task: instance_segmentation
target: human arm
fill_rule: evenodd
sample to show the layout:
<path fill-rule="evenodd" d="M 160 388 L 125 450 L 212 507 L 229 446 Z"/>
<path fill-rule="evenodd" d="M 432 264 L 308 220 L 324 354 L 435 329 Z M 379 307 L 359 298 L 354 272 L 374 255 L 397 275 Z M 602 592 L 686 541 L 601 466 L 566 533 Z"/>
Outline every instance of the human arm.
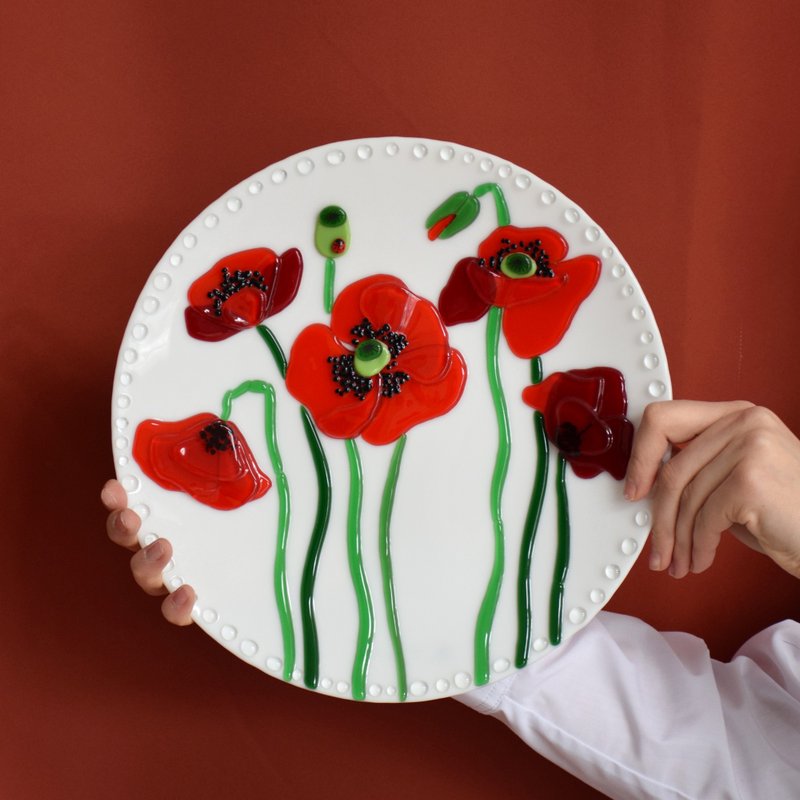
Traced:
<path fill-rule="evenodd" d="M 704 641 L 684 633 L 660 633 L 636 618 L 602 613 L 556 651 L 511 677 L 458 697 L 462 702 L 503 721 L 538 752 L 602 791 L 619 798 L 800 798 L 800 622 L 784 620 L 750 639 L 729 664 L 711 659 Z M 773 413 L 746 403 L 703 403 L 674 401 L 650 405 L 636 434 L 625 494 L 634 501 L 653 491 L 653 567 L 681 577 L 691 570 L 699 573 L 711 564 L 723 530 L 729 529 L 794 575 L 800 576 L 800 442 Z M 665 464 L 661 460 L 671 445 L 680 445 Z"/>
<path fill-rule="evenodd" d="M 638 800 L 670 798 L 796 800 L 800 795 L 800 623 L 788 619 L 750 638 L 729 664 L 711 659 L 704 641 L 685 633 L 660 633 L 637 618 L 603 612 L 556 650 L 512 676 L 457 697 L 462 703 L 502 721 L 537 752 L 611 797 Z"/>
<path fill-rule="evenodd" d="M 636 500 L 653 491 L 651 569 L 661 570 L 667 568 L 674 577 L 684 577 L 689 571 L 702 572 L 712 564 L 723 531 L 728 530 L 754 548 L 765 553 L 790 574 L 800 578 L 800 441 L 774 413 L 746 402 L 710 403 L 691 401 L 670 401 L 648 405 L 636 435 L 625 485 L 627 499 Z M 663 466 L 662 457 L 671 445 L 682 445 Z"/>

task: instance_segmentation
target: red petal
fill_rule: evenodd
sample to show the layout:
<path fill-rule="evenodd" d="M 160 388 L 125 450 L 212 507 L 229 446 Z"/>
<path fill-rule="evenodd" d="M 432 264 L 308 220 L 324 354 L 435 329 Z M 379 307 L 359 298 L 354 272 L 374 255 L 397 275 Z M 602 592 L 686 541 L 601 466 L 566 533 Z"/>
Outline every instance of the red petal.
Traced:
<path fill-rule="evenodd" d="M 551 392 L 557 389 L 560 380 L 564 373 L 557 372 L 550 375 L 538 384 L 531 385 L 525 388 L 522 393 L 522 399 L 526 404 L 543 413 L 546 411 Z"/>
<path fill-rule="evenodd" d="M 449 365 L 450 351 L 446 329 L 434 305 L 429 301 L 414 294 L 403 285 L 376 284 L 365 288 L 362 295 L 361 304 L 369 320 L 384 320 L 394 332 L 401 333 L 408 339 L 408 346 L 397 358 L 399 369 L 423 382 L 431 382 L 440 378 Z"/>
<path fill-rule="evenodd" d="M 452 349 L 449 367 L 440 380 L 432 384 L 424 384 L 413 379 L 402 385 L 400 392 L 392 397 L 383 398 L 374 417 L 365 428 L 362 435 L 365 441 L 374 445 L 383 445 L 394 441 L 414 426 L 422 422 L 445 414 L 457 404 L 463 392 L 467 371 L 465 362 L 459 351 Z"/>
<path fill-rule="evenodd" d="M 275 252 L 267 248 L 256 248 L 239 252 L 226 256 L 218 261 L 205 273 L 192 283 L 188 291 L 188 303 L 197 308 L 213 305 L 207 293 L 219 287 L 222 278 L 222 269 L 227 268 L 231 273 L 237 270 L 250 271 L 259 271 L 264 277 L 264 284 L 271 285 L 277 258 Z"/>
<path fill-rule="evenodd" d="M 510 225 L 501 227 L 492 232 L 480 245 L 478 251 L 479 258 L 483 258 L 488 263 L 489 259 L 508 246 L 501 240 L 506 239 L 513 243 L 526 245 L 530 242 L 541 241 L 540 248 L 546 252 L 552 265 L 566 257 L 568 250 L 567 242 L 557 231 L 544 227 L 522 228 Z"/>
<path fill-rule="evenodd" d="M 377 274 L 357 281 L 344 288 L 335 300 L 331 316 L 331 328 L 334 334 L 341 342 L 349 344 L 353 337 L 352 328 L 359 325 L 366 318 L 376 329 L 386 323 L 394 330 L 402 330 L 399 326 L 406 314 L 405 307 L 409 295 L 413 296 L 407 289 L 402 281 L 390 275 Z M 373 298 L 373 302 L 368 305 L 365 301 L 365 295 L 372 286 L 376 288 Z M 384 303 L 379 299 L 383 295 L 393 298 Z"/>
<path fill-rule="evenodd" d="M 455 219 L 456 215 L 454 214 L 450 214 L 435 222 L 428 231 L 428 236 L 429 240 L 433 241 L 438 238 L 444 229 Z"/>
<path fill-rule="evenodd" d="M 486 314 L 492 303 L 481 297 L 474 284 L 471 274 L 476 269 L 481 270 L 478 259 L 470 257 L 460 260 L 454 268 L 440 295 L 438 305 L 442 318 L 446 325 L 451 325 L 478 320 Z"/>
<path fill-rule="evenodd" d="M 230 420 L 223 423 L 231 432 L 231 445 L 229 449 L 211 453 L 200 435 L 201 431 L 220 419 L 210 414 L 199 414 L 184 420 L 172 422 L 145 419 L 137 428 L 134 440 L 133 455 L 145 474 L 165 489 L 184 491 L 198 501 L 221 510 L 231 510 L 264 495 L 271 486 L 269 478 L 261 472 L 250 449 L 238 428 Z"/>
<path fill-rule="evenodd" d="M 254 287 L 248 287 L 237 292 L 229 299 L 223 303 L 221 319 L 226 326 L 236 329 L 243 329 L 257 325 L 267 317 L 269 300 L 267 294 L 263 291 Z"/>
<path fill-rule="evenodd" d="M 503 328 L 508 345 L 514 354 L 523 358 L 531 358 L 552 349 L 561 341 L 580 305 L 592 291 L 599 277 L 601 265 L 599 259 L 592 256 L 581 256 L 556 266 L 556 278 L 563 277 L 557 292 L 506 308 L 503 320 Z M 521 284 L 531 281 L 548 279 L 527 278 L 508 282 Z"/>
<path fill-rule="evenodd" d="M 353 394 L 337 395 L 338 384 L 333 381 L 329 357 L 351 353 L 335 337 L 329 327 L 316 323 L 301 331 L 291 349 L 286 378 L 287 389 L 300 403 L 307 407 L 321 431 L 327 435 L 336 438 L 352 438 L 359 435 L 375 413 L 380 399 L 377 382 L 364 400 L 360 400 Z"/>

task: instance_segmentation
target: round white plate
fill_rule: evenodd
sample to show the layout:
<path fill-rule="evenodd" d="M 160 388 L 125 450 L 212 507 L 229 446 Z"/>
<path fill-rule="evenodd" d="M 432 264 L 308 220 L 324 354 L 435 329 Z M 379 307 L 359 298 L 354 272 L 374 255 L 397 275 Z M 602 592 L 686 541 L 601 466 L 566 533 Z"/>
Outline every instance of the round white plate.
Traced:
<path fill-rule="evenodd" d="M 405 675 L 401 675 L 384 598 L 379 541 L 380 503 L 394 447 L 356 442 L 364 473 L 360 538 L 361 562 L 369 593 L 374 634 L 357 656 L 359 635 L 369 628 L 357 602 L 348 555 L 349 463 L 345 441 L 321 436 L 332 484 L 330 523 L 320 553 L 313 597 L 319 656 L 314 680 L 309 680 L 303 627 L 301 584 L 317 507 L 317 478 L 296 399 L 290 395 L 263 339 L 253 327 L 217 342 L 201 341 L 187 334 L 184 314 L 189 286 L 228 254 L 259 247 L 301 250 L 304 266 L 298 295 L 285 309 L 264 321 L 287 352 L 305 326 L 331 321 L 323 306 L 325 259 L 315 248 L 315 224 L 322 207 L 336 204 L 347 211 L 352 240 L 335 263 L 335 290 L 377 273 L 397 276 L 417 295 L 435 304 L 457 261 L 473 255 L 498 224 L 491 193 L 481 197 L 478 218 L 452 238 L 430 241 L 425 220 L 449 195 L 491 182 L 501 187 L 513 226 L 555 228 L 569 243 L 568 258 L 591 254 L 601 261 L 600 277 L 558 345 L 542 355 L 543 374 L 602 366 L 618 369 L 625 377 L 629 418 L 636 426 L 647 403 L 671 395 L 666 359 L 652 312 L 628 264 L 601 228 L 578 206 L 531 173 L 492 155 L 452 143 L 398 137 L 339 142 L 292 156 L 250 177 L 210 205 L 178 236 L 149 277 L 131 315 L 119 354 L 112 403 L 112 439 L 117 473 L 142 519 L 141 544 L 163 537 L 173 542 L 174 558 L 163 575 L 170 591 L 187 582 L 198 592 L 193 619 L 224 647 L 270 675 L 335 696 L 379 701 L 428 700 L 455 694 L 515 670 L 518 629 L 517 590 L 520 546 L 536 460 L 531 410 L 520 397 L 530 380 L 530 362 L 511 353 L 501 335 L 498 364 L 510 423 L 510 463 L 502 495 L 502 543 L 492 519 L 490 496 L 498 436 L 486 365 L 486 318 L 448 327 L 450 345 L 461 352 L 468 368 L 464 394 L 452 411 L 409 430 L 397 482 L 389 539 L 395 604 Z M 274 585 L 280 506 L 276 470 L 265 440 L 264 397 L 251 393 L 234 400 L 231 416 L 273 487 L 262 497 L 228 512 L 208 507 L 183 492 L 163 489 L 135 461 L 132 447 L 137 427 L 146 419 L 176 421 L 204 412 L 220 415 L 223 395 L 249 379 L 274 386 L 277 434 L 290 503 L 283 573 L 291 622 L 282 629 Z M 588 622 L 618 588 L 642 548 L 649 529 L 648 505 L 624 502 L 621 483 L 605 473 L 583 480 L 566 468 L 571 530 L 568 569 L 563 597 L 562 641 Z M 549 620 L 557 533 L 555 448 L 551 448 L 549 478 L 532 558 L 529 661 L 551 650 Z M 492 571 L 498 572 L 502 555 L 502 581 L 484 655 L 476 660 L 476 622 Z"/>

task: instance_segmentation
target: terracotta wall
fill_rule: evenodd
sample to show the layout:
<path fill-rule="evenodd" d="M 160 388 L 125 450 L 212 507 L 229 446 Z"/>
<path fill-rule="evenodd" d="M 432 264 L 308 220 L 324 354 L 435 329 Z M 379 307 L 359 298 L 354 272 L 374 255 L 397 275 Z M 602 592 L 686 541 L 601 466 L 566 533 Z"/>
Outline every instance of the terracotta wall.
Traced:
<path fill-rule="evenodd" d="M 3 617 L 0 794 L 3 798 L 292 797 L 593 797 L 597 794 L 525 748 L 506 729 L 450 701 L 403 707 L 367 707 L 311 695 L 266 677 L 224 652 L 197 629 L 177 630 L 160 621 L 157 604 L 132 586 L 125 556 L 105 540 L 98 488 L 113 471 L 107 423 L 117 345 L 140 286 L 172 239 L 203 207 L 245 176 L 295 151 L 329 141 L 372 135 L 426 136 L 467 143 L 524 165 L 571 196 L 604 226 L 634 268 L 654 308 L 665 340 L 677 397 L 744 398 L 772 407 L 799 432 L 798 305 L 800 285 L 798 43 L 800 6 L 790 2 L 531 2 L 524 0 L 390 4 L 362 2 L 43 2 L 4 9 L 0 25 L 2 314 L 3 555 L 0 559 Z M 799 614 L 800 584 L 732 541 L 725 541 L 713 570 L 677 583 L 638 564 L 610 606 L 664 628 L 689 630 L 706 638 L 715 656 L 728 658 L 743 639 L 770 622 Z"/>

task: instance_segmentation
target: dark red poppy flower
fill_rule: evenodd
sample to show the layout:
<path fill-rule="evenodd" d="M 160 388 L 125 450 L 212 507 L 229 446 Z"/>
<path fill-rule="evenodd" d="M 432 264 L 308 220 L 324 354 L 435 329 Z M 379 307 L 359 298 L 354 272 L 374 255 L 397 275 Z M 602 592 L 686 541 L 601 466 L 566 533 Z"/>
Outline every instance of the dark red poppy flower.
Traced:
<path fill-rule="evenodd" d="M 295 298 L 301 281 L 303 264 L 300 251 L 292 248 L 279 256 L 272 249 L 256 248 L 229 255 L 216 262 L 213 267 L 190 286 L 188 293 L 189 306 L 185 311 L 186 328 L 190 336 L 206 341 L 220 341 L 248 328 L 258 325 L 268 317 L 281 311 Z"/>
<path fill-rule="evenodd" d="M 519 357 L 532 358 L 550 350 L 561 341 L 580 305 L 596 286 L 602 264 L 595 256 L 585 255 L 566 260 L 569 245 L 557 231 L 547 228 L 520 228 L 513 226 L 504 226 L 495 230 L 479 247 L 478 256 L 463 259 L 457 263 L 439 298 L 439 308 L 446 325 L 478 320 L 493 306 L 504 307 L 503 328 L 508 347 Z"/>
<path fill-rule="evenodd" d="M 595 368 L 554 373 L 540 383 L 526 388 L 522 395 L 524 402 L 543 413 L 547 436 L 571 464 L 576 475 L 582 478 L 592 478 L 604 470 L 619 481 L 624 477 L 630 455 L 634 431 L 632 423 L 626 418 L 627 402 L 624 377 L 618 370 L 606 367 Z"/>
<path fill-rule="evenodd" d="M 170 422 L 148 419 L 138 424 L 133 445 L 133 456 L 145 474 L 163 488 L 187 493 L 197 501 L 220 510 L 232 510 L 263 496 L 271 486 L 271 481 L 259 468 L 251 451 L 240 431 L 232 422 L 222 420 L 210 413 L 202 413 L 186 419 Z"/>
<path fill-rule="evenodd" d="M 330 326 L 315 324 L 303 329 L 291 349 L 286 381 L 289 392 L 311 412 L 320 430 L 334 438 L 362 437 L 371 444 L 381 445 L 393 442 L 415 425 L 448 412 L 460 399 L 466 379 L 466 365 L 460 353 L 449 346 L 447 331 L 432 303 L 413 294 L 400 279 L 389 275 L 374 275 L 351 284 L 340 293 L 333 306 Z"/>

